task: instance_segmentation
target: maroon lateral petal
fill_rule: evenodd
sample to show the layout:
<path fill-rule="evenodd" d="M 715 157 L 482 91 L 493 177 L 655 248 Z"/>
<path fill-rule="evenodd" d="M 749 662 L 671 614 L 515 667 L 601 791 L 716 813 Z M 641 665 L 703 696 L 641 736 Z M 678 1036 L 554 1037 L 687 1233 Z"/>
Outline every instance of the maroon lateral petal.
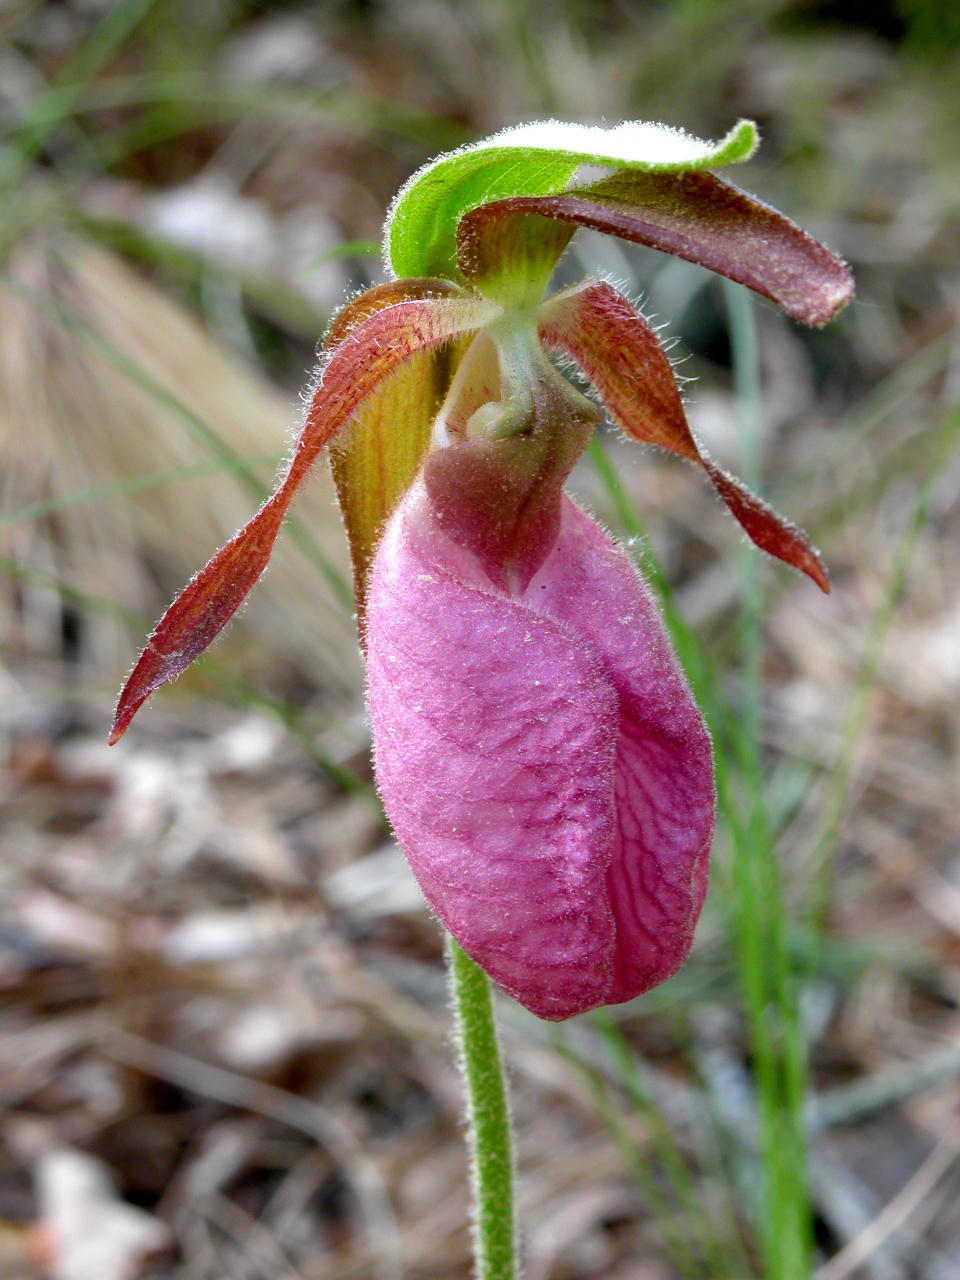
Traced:
<path fill-rule="evenodd" d="M 774 301 L 796 320 L 815 327 L 827 323 L 854 295 L 852 274 L 842 260 L 775 209 L 710 172 L 665 173 L 623 170 L 597 183 L 552 196 L 511 198 L 480 206 L 461 219 L 458 234 L 460 264 L 466 278 L 475 283 L 491 271 L 487 240 L 494 245 L 536 243 L 544 236 L 535 226 L 545 218 L 584 226 L 684 258 L 739 283 Z"/>
<path fill-rule="evenodd" d="M 560 349 L 574 359 L 595 388 L 614 422 L 631 438 L 663 447 L 702 466 L 722 499 L 756 546 L 807 574 L 825 593 L 830 591 L 825 569 L 805 534 L 705 457 L 687 422 L 670 364 L 649 325 L 622 295 L 606 282 L 589 282 L 554 298 L 545 306 L 539 334 L 547 346 Z"/>
<path fill-rule="evenodd" d="M 432 300 L 464 296 L 463 288 L 452 281 L 441 278 L 419 277 L 386 281 L 357 295 L 344 304 L 334 316 L 324 337 L 322 346 L 324 351 L 330 351 L 338 345 L 365 320 L 377 312 L 401 302 Z"/>
<path fill-rule="evenodd" d="M 388 304 L 347 328 L 346 336 L 326 356 L 289 464 L 274 493 L 240 532 L 228 541 L 190 582 L 172 604 L 153 631 L 119 698 L 110 743 L 117 742 L 146 698 L 158 687 L 176 677 L 207 648 L 238 608 L 264 570 L 287 509 L 317 456 L 380 381 L 414 352 L 433 348 L 455 335 L 481 326 L 495 312 L 491 304 L 473 298 L 432 295 Z"/>

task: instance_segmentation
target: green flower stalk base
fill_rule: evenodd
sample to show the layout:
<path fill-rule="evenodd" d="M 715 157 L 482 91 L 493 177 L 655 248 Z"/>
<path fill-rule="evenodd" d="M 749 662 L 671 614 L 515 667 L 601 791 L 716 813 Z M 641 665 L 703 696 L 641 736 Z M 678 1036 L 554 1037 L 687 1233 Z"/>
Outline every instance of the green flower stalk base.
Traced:
<path fill-rule="evenodd" d="M 495 1024 L 490 981 L 482 970 L 448 934 L 448 962 L 462 1075 L 465 1087 L 471 1172 L 475 1270 L 476 1280 L 516 1280 L 517 1275 L 511 1127 L 507 1094 Z"/>

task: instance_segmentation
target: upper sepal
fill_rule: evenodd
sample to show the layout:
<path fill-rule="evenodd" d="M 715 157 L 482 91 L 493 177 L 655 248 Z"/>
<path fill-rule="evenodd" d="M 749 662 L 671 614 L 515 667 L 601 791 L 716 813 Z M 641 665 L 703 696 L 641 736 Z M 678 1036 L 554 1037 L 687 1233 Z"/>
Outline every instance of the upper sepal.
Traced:
<path fill-rule="evenodd" d="M 843 261 L 772 207 L 709 172 L 651 172 L 626 170 L 591 184 L 554 195 L 514 197 L 481 206 L 464 215 L 458 227 L 458 254 L 464 278 L 490 296 L 523 286 L 524 271 L 536 271 L 536 281 L 546 285 L 551 269 L 578 225 L 684 258 L 739 283 L 774 301 L 796 320 L 815 327 L 827 323 L 854 295 L 852 275 Z"/>

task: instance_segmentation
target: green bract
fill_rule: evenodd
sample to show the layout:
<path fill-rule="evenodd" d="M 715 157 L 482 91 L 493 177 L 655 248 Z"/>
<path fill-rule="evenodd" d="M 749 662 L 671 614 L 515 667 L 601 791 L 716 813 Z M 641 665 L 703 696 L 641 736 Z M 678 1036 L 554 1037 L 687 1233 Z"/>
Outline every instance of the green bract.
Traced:
<path fill-rule="evenodd" d="M 438 276 L 462 279 L 457 260 L 456 233 L 461 216 L 484 203 L 515 197 L 556 195 L 565 190 L 581 166 L 668 173 L 712 169 L 748 160 L 759 142 L 755 124 L 742 119 L 717 143 L 707 142 L 665 125 L 630 121 L 609 129 L 549 120 L 510 128 L 477 143 L 443 155 L 417 171 L 399 191 L 386 221 L 384 237 L 384 259 L 396 277 Z"/>

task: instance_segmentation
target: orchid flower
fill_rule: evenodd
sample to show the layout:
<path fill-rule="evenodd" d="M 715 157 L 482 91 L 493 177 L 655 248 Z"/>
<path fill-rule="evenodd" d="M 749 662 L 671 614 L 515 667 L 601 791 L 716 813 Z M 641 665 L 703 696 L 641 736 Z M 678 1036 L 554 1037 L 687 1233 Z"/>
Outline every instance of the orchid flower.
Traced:
<path fill-rule="evenodd" d="M 117 740 L 149 693 L 184 670 L 225 626 L 263 571 L 290 503 L 319 455 L 329 450 L 352 555 L 361 643 L 366 655 L 376 777 L 388 816 L 431 907 L 462 947 L 503 989 L 542 1018 L 557 1019 L 635 996 L 670 976 L 686 958 L 705 890 L 715 805 L 710 741 L 648 590 L 628 557 L 562 489 L 603 409 L 628 438 L 662 447 L 698 465 L 752 541 L 829 590 L 825 570 L 806 537 L 706 457 L 689 426 L 671 366 L 650 325 L 613 285 L 594 278 L 547 296 L 552 271 L 578 227 L 588 227 L 686 259 L 749 287 L 806 325 L 823 325 L 853 296 L 845 264 L 784 217 L 712 171 L 748 159 L 756 145 L 756 129 L 744 120 L 716 145 L 658 125 L 630 123 L 608 130 L 551 121 L 515 128 L 433 161 L 401 188 L 385 227 L 385 258 L 393 279 L 349 301 L 332 323 L 296 446 L 274 494 L 187 586 L 156 627 L 121 695 L 111 741 Z M 555 356 L 577 367 L 597 399 L 589 399 L 558 371 Z"/>

